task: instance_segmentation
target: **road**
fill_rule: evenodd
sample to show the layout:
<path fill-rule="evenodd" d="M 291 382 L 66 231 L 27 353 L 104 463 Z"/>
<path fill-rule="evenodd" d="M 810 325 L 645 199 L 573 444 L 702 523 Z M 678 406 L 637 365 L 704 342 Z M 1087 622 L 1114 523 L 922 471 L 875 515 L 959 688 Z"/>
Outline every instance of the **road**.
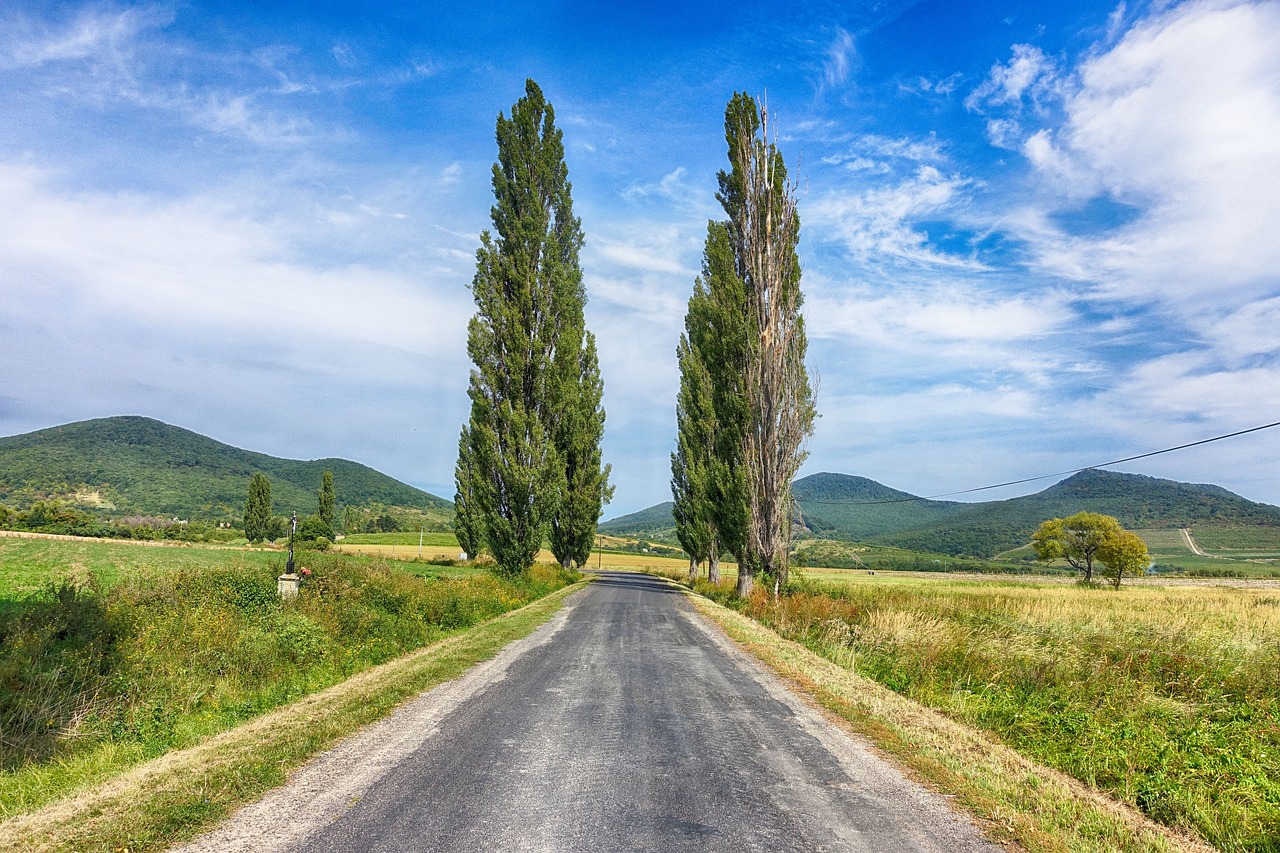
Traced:
<path fill-rule="evenodd" d="M 968 821 L 952 812 L 945 800 L 909 782 L 859 742 L 849 739 L 698 616 L 680 592 L 648 576 L 608 572 L 570 600 L 553 621 L 456 682 L 432 690 L 297 773 L 291 783 L 184 850 L 326 853 L 417 851 L 950 851 L 995 851 Z"/>

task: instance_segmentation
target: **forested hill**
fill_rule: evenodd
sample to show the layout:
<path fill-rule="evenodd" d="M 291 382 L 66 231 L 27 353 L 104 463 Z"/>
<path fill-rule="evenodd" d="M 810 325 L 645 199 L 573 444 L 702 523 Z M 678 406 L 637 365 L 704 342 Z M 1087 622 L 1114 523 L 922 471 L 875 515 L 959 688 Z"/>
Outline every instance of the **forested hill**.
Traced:
<path fill-rule="evenodd" d="M 919 551 L 988 557 L 1026 544 L 1041 521 L 1086 510 L 1113 515 L 1128 528 L 1170 528 L 1202 525 L 1280 526 L 1280 507 L 1254 502 L 1215 485 L 1191 484 L 1138 475 L 1088 469 L 1038 493 L 1004 501 L 969 503 L 924 500 L 862 477 L 827 473 L 815 474 L 796 481 L 793 486 L 803 523 L 815 536 L 897 546 Z M 674 526 L 669 502 L 601 524 L 602 532 L 674 542 Z"/>
<path fill-rule="evenodd" d="M 797 480 L 793 485 L 793 493 L 799 505 L 803 524 L 816 535 L 837 538 L 865 539 L 888 533 L 931 524 L 965 510 L 969 506 L 963 503 L 924 500 L 863 477 L 831 473 L 819 473 Z"/>
<path fill-rule="evenodd" d="M 937 522 L 874 537 L 870 542 L 944 553 L 990 556 L 1025 544 L 1041 521 L 1087 510 L 1114 516 L 1127 528 L 1174 528 L 1201 525 L 1280 526 L 1280 507 L 1254 502 L 1215 485 L 1183 483 L 1140 475 L 1088 469 L 1035 494 L 1004 501 L 961 505 L 965 509 Z"/>
<path fill-rule="evenodd" d="M 673 513 L 674 504 L 670 501 L 666 501 L 631 514 L 624 515 L 601 523 L 597 529 L 604 534 L 626 536 L 672 543 L 676 543 Z"/>
<path fill-rule="evenodd" d="M 279 458 L 230 446 L 189 430 L 139 416 L 119 416 L 78 422 L 0 439 L 0 502 L 19 506 L 44 497 L 69 497 L 85 508 L 97 506 L 114 514 L 131 513 L 230 520 L 243 514 L 249 479 L 255 471 L 264 473 L 271 482 L 273 501 L 277 512 L 313 513 L 323 471 L 332 471 L 339 505 L 359 507 L 377 505 L 407 507 L 452 516 L 452 503 L 355 462 L 342 459 L 299 461 Z"/>

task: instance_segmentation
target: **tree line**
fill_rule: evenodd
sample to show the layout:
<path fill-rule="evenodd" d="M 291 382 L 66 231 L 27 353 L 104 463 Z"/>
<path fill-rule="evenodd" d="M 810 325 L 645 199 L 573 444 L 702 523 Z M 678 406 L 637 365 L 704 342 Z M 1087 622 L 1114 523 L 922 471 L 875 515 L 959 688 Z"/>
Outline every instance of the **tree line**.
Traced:
<path fill-rule="evenodd" d="M 585 294 L 578 257 L 584 236 L 573 210 L 561 130 L 540 88 L 530 79 L 508 118 L 499 113 L 496 128 L 498 159 L 493 168 L 492 231 L 483 232 L 471 288 L 477 309 L 468 331 L 470 417 L 461 432 L 456 470 L 455 527 L 462 549 L 471 555 L 488 551 L 505 574 L 525 572 L 546 540 L 563 567 L 587 563 L 601 510 L 613 493 L 600 448 L 605 419 L 595 339 L 584 325 Z M 816 414 L 805 361 L 807 342 L 801 306 L 797 194 L 771 133 L 768 110 L 743 92 L 730 99 L 724 116 L 729 168 L 718 173 L 718 195 L 727 219 L 708 223 L 702 275 L 696 280 L 677 353 L 681 370 L 672 476 L 677 532 L 695 570 L 703 560 L 718 580 L 720 554 L 733 553 L 739 565 L 738 595 L 750 594 L 756 573 L 767 579 L 776 595 L 787 580 L 793 506 L 790 484 L 803 459 Z"/>

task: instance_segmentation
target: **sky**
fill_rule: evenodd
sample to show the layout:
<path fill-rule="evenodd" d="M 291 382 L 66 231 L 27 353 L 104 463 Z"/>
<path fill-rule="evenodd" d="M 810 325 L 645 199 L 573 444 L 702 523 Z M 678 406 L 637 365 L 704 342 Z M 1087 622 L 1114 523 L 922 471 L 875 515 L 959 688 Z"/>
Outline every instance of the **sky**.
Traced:
<path fill-rule="evenodd" d="M 1280 2 L 825 2 L 488 3 L 189 2 L 91 4 L 9 0 L 0 10 L 0 436 L 106 415 L 144 414 L 247 449 L 293 458 L 347 457 L 451 499 L 458 433 L 468 413 L 466 335 L 478 237 L 489 224 L 495 122 L 535 79 L 554 106 L 586 241 L 581 260 L 605 386 L 605 454 L 618 490 L 605 518 L 667 500 L 678 373 L 674 355 L 710 219 L 719 219 L 715 172 L 727 166 L 722 111 L 736 90 L 763 98 L 800 196 L 802 285 L 819 416 L 802 474 L 843 471 L 924 496 L 1061 472 L 1280 420 Z M 1280 504 L 1280 428 L 1118 466 L 1117 470 L 1223 486 L 1252 499 Z M 1048 487 L 1050 479 L 966 497 L 998 500 Z"/>

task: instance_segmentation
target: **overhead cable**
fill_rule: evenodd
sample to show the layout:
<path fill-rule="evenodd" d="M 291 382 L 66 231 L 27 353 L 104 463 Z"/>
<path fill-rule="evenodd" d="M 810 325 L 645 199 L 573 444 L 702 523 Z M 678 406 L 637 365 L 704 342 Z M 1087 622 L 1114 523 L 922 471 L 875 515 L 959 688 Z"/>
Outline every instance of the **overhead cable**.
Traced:
<path fill-rule="evenodd" d="M 866 501 L 840 501 L 809 499 L 803 499 L 806 504 L 870 505 L 906 503 L 920 501 L 934 500 L 1028 483 L 1102 468 L 1185 449 L 1280 426 L 1280 421 L 1171 447 L 1056 473 L 1031 477 L 924 497 L 912 496 L 903 498 Z"/>

